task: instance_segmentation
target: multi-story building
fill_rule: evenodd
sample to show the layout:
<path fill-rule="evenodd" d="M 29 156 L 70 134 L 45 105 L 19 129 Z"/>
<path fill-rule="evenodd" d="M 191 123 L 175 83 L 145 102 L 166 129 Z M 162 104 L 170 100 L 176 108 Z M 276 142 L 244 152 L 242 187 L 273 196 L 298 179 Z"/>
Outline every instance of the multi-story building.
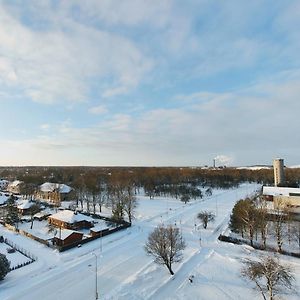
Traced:
<path fill-rule="evenodd" d="M 274 159 L 273 163 L 274 173 L 274 185 L 277 186 L 278 186 L 284 183 L 285 182 L 284 169 L 284 160 L 282 159 Z"/>

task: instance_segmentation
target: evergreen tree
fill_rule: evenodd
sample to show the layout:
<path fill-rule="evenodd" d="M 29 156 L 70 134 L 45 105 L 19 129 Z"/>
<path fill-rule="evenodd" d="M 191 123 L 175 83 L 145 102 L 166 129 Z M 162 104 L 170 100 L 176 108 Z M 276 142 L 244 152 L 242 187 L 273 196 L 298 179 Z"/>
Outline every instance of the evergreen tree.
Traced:
<path fill-rule="evenodd" d="M 19 220 L 18 211 L 17 206 L 15 201 L 15 197 L 13 195 L 9 197 L 7 201 L 7 212 L 5 218 L 5 223 L 7 223 L 14 226 L 18 224 Z"/>
<path fill-rule="evenodd" d="M 10 270 L 10 263 L 6 257 L 5 255 L 0 253 L 0 280 L 3 280 L 4 278 Z"/>

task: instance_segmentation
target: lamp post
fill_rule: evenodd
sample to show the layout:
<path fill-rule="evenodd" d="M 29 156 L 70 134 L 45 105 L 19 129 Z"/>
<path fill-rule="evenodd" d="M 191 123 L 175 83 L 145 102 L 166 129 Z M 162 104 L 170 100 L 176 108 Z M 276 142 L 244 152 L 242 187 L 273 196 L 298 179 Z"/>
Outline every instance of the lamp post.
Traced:
<path fill-rule="evenodd" d="M 199 227 L 199 240 L 200 248 L 202 246 L 201 243 L 202 238 L 201 237 L 201 229 Z"/>
<path fill-rule="evenodd" d="M 97 279 L 97 257 L 95 253 L 93 253 L 91 254 L 95 256 L 96 263 L 95 264 L 95 299 L 98 300 L 98 294 Z"/>

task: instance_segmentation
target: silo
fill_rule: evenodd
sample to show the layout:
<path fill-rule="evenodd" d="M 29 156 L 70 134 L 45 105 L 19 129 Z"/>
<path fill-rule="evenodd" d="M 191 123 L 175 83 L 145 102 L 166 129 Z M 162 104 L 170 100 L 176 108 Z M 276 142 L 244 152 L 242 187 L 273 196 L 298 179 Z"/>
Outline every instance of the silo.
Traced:
<path fill-rule="evenodd" d="M 284 160 L 282 159 L 274 159 L 273 163 L 274 171 L 274 185 L 277 186 L 283 184 L 285 180 L 284 177 Z"/>

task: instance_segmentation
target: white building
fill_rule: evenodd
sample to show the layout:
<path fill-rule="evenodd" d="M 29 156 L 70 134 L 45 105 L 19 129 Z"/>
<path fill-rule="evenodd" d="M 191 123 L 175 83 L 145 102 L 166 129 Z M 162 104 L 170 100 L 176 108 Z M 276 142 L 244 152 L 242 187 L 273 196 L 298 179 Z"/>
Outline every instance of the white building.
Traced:
<path fill-rule="evenodd" d="M 263 189 L 263 196 L 264 194 L 266 200 L 273 201 L 273 205 L 275 209 L 279 207 L 284 208 L 284 207 L 288 208 L 291 212 L 296 213 L 300 213 L 300 188 L 280 187 L 272 187 L 264 186 Z"/>
<path fill-rule="evenodd" d="M 69 186 L 65 184 L 54 183 L 46 182 L 40 186 L 39 190 L 36 195 L 37 198 L 40 199 L 48 201 L 60 205 L 61 200 L 62 201 L 69 200 L 73 200 L 72 197 L 74 196 L 73 189 Z"/>

